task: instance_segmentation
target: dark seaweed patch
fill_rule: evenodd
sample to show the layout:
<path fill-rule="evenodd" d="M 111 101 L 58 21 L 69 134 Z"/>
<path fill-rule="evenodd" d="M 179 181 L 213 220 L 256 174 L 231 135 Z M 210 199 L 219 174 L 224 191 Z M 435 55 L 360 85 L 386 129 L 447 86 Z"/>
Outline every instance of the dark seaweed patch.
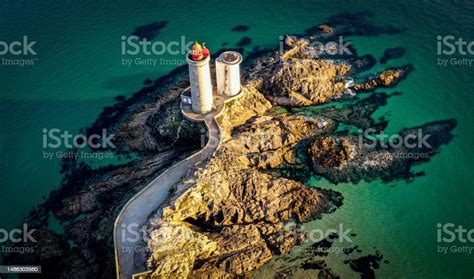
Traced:
<path fill-rule="evenodd" d="M 168 21 L 158 21 L 152 23 L 140 26 L 139 26 L 134 30 L 132 34 L 141 38 L 145 38 L 149 40 L 153 39 L 158 35 L 160 31 L 168 25 Z"/>
<path fill-rule="evenodd" d="M 251 44 L 252 41 L 250 37 L 243 37 L 236 45 L 240 47 L 243 47 L 248 45 Z"/>
<path fill-rule="evenodd" d="M 344 263 L 349 264 L 349 265 L 353 271 L 360 273 L 361 279 L 371 279 L 375 278 L 375 270 L 379 268 L 380 267 L 380 263 L 383 259 L 383 255 L 378 251 L 377 252 L 376 250 L 375 255 L 369 255 L 360 257 L 360 258 L 348 260 L 344 261 Z"/>
<path fill-rule="evenodd" d="M 244 32 L 249 30 L 250 28 L 249 26 L 245 25 L 238 25 L 232 28 L 233 33 L 234 32 Z"/>
<path fill-rule="evenodd" d="M 383 55 L 380 59 L 380 63 L 383 64 L 387 63 L 389 60 L 403 57 L 406 51 L 404 48 L 400 47 L 395 47 L 397 48 L 390 48 L 385 50 Z"/>

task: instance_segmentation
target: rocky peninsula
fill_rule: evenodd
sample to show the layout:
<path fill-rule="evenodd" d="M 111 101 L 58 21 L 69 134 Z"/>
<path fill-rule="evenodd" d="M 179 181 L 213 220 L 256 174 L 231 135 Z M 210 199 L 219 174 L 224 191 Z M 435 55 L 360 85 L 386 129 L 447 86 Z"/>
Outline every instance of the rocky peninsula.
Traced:
<path fill-rule="evenodd" d="M 248 55 L 241 97 L 226 105 L 225 112 L 217 119 L 223 136 L 215 155 L 192 168 L 181 182 L 175 185 L 168 199 L 148 220 L 145 237 L 148 259 L 143 263 L 149 271 L 141 278 L 226 278 L 247 277 L 275 256 L 284 255 L 305 241 L 305 231 L 297 229 L 300 224 L 331 213 L 343 204 L 343 197 L 338 191 L 306 186 L 304 182 L 313 174 L 335 183 L 380 179 L 387 182 L 397 179 L 411 180 L 423 173 L 412 173 L 412 165 L 426 162 L 439 152 L 439 148 L 452 140 L 452 131 L 456 125 L 456 120 L 443 120 L 401 130 L 400 135 L 417 135 L 418 130 L 430 134 L 429 145 L 409 150 L 403 147 L 385 148 L 380 144 L 370 148 L 360 143 L 368 142 L 355 129 L 372 129 L 379 133 L 387 126 L 388 120 L 383 118 L 373 119 L 373 112 L 401 93 L 387 94 L 376 90 L 395 86 L 408 76 L 413 67 L 404 65 L 367 76 L 358 75 L 371 68 L 370 57 L 353 55 L 339 60 L 313 56 L 310 48 L 311 42 L 321 38 L 328 40 L 340 34 L 356 34 L 363 29 L 375 32 L 396 32 L 338 22 L 336 17 L 335 22 L 313 27 L 300 36 L 287 36 L 282 51 L 258 50 Z M 119 211 L 130 198 L 169 166 L 197 151 L 205 140 L 204 125 L 186 120 L 180 112 L 179 95 L 189 85 L 185 77 L 186 69 L 181 66 L 170 74 L 155 81 L 146 81 L 144 88 L 130 98 L 118 97 L 115 106 L 106 108 L 99 119 L 85 130 L 88 134 L 104 127 L 116 133 L 117 150 L 112 150 L 127 162 L 121 164 L 95 168 L 64 159 L 62 166 L 64 177 L 61 187 L 53 192 L 44 203 L 33 210 L 28 219 L 39 230 L 34 254 L 10 255 L 6 262 L 17 264 L 40 263 L 47 274 L 67 278 L 112 278 L 115 273 L 112 232 L 113 223 Z M 321 278 L 336 278 L 323 262 L 310 262 L 311 254 L 302 254 L 300 258 L 291 262 L 290 267 L 278 271 L 280 277 L 290 276 L 296 268 L 314 269 Z M 368 272 L 363 260 L 352 259 L 349 263 L 355 272 Z M 49 224 L 51 216 L 61 221 L 65 232 L 53 231 Z M 382 256 L 366 258 L 377 262 Z M 288 230 L 289 223 L 297 225 Z"/>
<path fill-rule="evenodd" d="M 284 230 L 286 224 L 293 221 L 300 223 L 320 217 L 342 205 L 342 198 L 337 192 L 305 187 L 301 182 L 281 175 L 276 170 L 283 168 L 303 172 L 305 162 L 297 155 L 298 148 L 309 144 L 308 151 L 315 173 L 331 178 L 336 183 L 343 179 L 331 176 L 348 176 L 345 180 L 358 182 L 353 176 L 366 179 L 394 177 L 396 173 L 408 173 L 411 165 L 408 161 L 386 158 L 386 153 L 401 152 L 400 150 L 387 151 L 379 149 L 360 150 L 349 135 L 341 139 L 333 136 L 343 119 L 321 115 L 312 116 L 286 113 L 274 113 L 279 105 L 288 108 L 320 104 L 345 97 L 350 98 L 353 94 L 344 95 L 349 91 L 369 91 L 379 87 L 393 87 L 408 71 L 409 67 L 384 71 L 373 78 L 348 88 L 344 80 L 350 72 L 350 66 L 312 58 L 305 52 L 309 41 L 290 38 L 287 42 L 287 52 L 270 55 L 258 60 L 249 68 L 241 98 L 228 105 L 219 122 L 225 136 L 216 154 L 206 162 L 201 164 L 176 186 L 167 204 L 150 219 L 148 246 L 152 252 L 148 260 L 148 268 L 152 270 L 142 277 L 164 278 L 169 276 L 179 278 L 227 278 L 244 277 L 268 261 L 274 254 L 281 255 L 304 241 L 305 232 Z M 425 128 L 433 135 L 446 135 L 456 123 L 428 123 Z M 366 109 L 360 101 L 349 108 L 363 110 L 358 121 L 368 120 L 362 127 L 371 127 L 370 116 L 374 110 Z M 434 147 L 428 152 L 433 152 L 443 142 L 433 136 Z M 351 110 L 339 109 L 334 115 L 342 116 Z M 346 122 L 355 121 L 347 116 Z M 409 134 L 415 128 L 403 132 Z"/>

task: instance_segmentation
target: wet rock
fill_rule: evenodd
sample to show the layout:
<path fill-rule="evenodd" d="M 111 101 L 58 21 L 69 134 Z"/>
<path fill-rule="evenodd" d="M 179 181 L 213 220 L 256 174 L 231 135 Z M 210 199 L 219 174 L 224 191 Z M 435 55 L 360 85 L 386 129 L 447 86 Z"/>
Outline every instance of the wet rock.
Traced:
<path fill-rule="evenodd" d="M 347 105 L 337 108 L 333 106 L 316 111 L 315 115 L 326 117 L 347 125 L 352 125 L 358 128 L 365 129 L 371 128 L 377 131 L 383 130 L 388 124 L 385 119 L 379 119 L 379 121 L 375 121 L 372 117 L 374 112 L 381 107 L 387 104 L 387 100 L 392 97 L 400 94 L 394 93 L 389 95 L 385 93 L 378 93 L 376 94 L 372 94 L 368 97 Z"/>
<path fill-rule="evenodd" d="M 13 253 L 5 259 L 5 264 L 24 265 L 41 265 L 42 269 L 41 275 L 45 278 L 88 278 L 95 275 L 97 266 L 85 260 L 78 251 L 70 248 L 68 243 L 62 237 L 57 234 L 47 230 L 37 229 L 32 235 L 37 242 L 23 242 L 18 245 L 22 247 L 28 247 L 29 252 L 22 254 Z M 25 277 L 29 275 L 22 275 L 20 278 Z M 68 269 L 62 269 L 66 265 Z"/>
<path fill-rule="evenodd" d="M 323 24 L 319 26 L 320 31 L 323 33 L 332 33 L 334 32 L 334 28 L 333 28 L 330 26 L 326 24 Z"/>
<path fill-rule="evenodd" d="M 412 68 L 411 66 L 405 66 L 405 67 L 394 69 L 384 71 L 380 73 L 375 77 L 371 78 L 367 81 L 363 83 L 354 85 L 353 88 L 356 91 L 371 91 L 377 88 L 382 87 L 392 87 L 396 85 L 400 81 L 401 81 Z"/>
<path fill-rule="evenodd" d="M 341 168 L 348 164 L 355 156 L 355 149 L 349 142 L 349 141 L 343 138 L 337 139 L 333 137 L 322 137 L 313 142 L 310 147 L 309 152 L 311 154 L 313 162 L 313 168 L 319 173 L 323 173 L 326 169 L 335 168 Z"/>
<path fill-rule="evenodd" d="M 144 105 L 135 110 L 121 126 L 119 127 L 115 138 L 117 142 L 123 145 L 127 145 L 130 150 L 137 151 L 163 151 L 168 149 L 175 145 L 193 145 L 197 148 L 200 143 L 201 130 L 204 129 L 204 125 L 185 120 L 180 111 L 180 102 L 179 95 L 183 89 L 179 87 L 173 89 L 155 103 Z"/>
<path fill-rule="evenodd" d="M 440 146 L 449 142 L 453 138 L 452 131 L 457 125 L 455 120 L 444 120 L 425 124 L 421 126 L 402 130 L 396 137 L 404 139 L 414 139 L 408 144 L 401 142 L 393 142 L 389 144 L 383 141 L 366 138 L 362 135 L 356 136 L 352 135 L 333 137 L 334 136 L 318 138 L 312 143 L 309 152 L 312 159 L 313 169 L 317 174 L 325 177 L 334 183 L 347 182 L 357 183 L 362 180 L 369 181 L 379 178 L 386 182 L 398 179 L 411 179 L 417 175 L 411 172 L 412 165 L 428 161 L 430 157 L 437 153 Z"/>

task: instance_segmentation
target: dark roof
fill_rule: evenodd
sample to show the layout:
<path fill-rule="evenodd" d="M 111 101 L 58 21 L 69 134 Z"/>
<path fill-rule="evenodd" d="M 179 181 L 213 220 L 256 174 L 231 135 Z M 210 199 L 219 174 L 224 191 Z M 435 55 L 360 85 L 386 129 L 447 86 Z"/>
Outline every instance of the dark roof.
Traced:
<path fill-rule="evenodd" d="M 240 64 L 242 61 L 242 56 L 240 53 L 233 51 L 225 51 L 227 52 L 223 52 L 218 58 L 222 62 L 227 64 L 230 65 Z"/>

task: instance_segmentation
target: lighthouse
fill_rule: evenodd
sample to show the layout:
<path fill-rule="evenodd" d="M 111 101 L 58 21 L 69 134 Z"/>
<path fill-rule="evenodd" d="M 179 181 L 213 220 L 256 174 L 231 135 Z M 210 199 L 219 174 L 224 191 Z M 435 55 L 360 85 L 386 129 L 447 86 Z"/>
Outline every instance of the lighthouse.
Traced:
<path fill-rule="evenodd" d="M 217 93 L 224 96 L 229 97 L 235 96 L 240 93 L 241 88 L 240 73 L 240 65 L 242 61 L 242 57 L 240 53 L 233 51 L 226 51 L 221 54 L 216 60 L 216 73 L 217 89 Z"/>
<path fill-rule="evenodd" d="M 205 46 L 201 46 L 198 42 L 195 42 L 191 52 L 189 52 L 186 58 L 188 65 L 190 82 L 192 110 L 197 113 L 204 114 L 210 112 L 213 107 L 213 89 L 211 81 L 210 66 L 209 68 L 210 57 L 209 50 Z"/>

